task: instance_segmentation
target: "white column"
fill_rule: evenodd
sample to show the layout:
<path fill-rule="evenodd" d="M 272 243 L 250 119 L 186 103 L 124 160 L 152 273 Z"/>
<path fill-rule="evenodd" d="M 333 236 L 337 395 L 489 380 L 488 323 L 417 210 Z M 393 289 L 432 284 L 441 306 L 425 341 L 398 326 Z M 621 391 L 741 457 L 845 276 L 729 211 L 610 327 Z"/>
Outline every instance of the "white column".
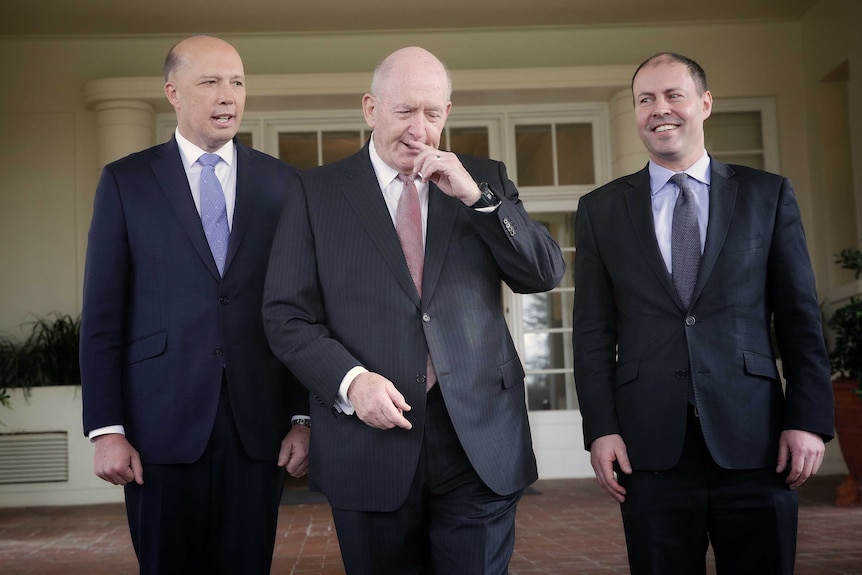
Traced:
<path fill-rule="evenodd" d="M 100 102 L 95 105 L 98 146 L 98 164 L 101 166 L 132 153 L 145 149 L 154 145 L 156 128 L 154 108 L 146 102 L 135 100 L 114 100 Z"/>
<path fill-rule="evenodd" d="M 645 166 L 648 160 L 648 155 L 638 135 L 631 93 L 629 89 L 618 91 L 611 99 L 609 105 L 612 163 L 612 177 L 617 178 L 637 171 Z"/>

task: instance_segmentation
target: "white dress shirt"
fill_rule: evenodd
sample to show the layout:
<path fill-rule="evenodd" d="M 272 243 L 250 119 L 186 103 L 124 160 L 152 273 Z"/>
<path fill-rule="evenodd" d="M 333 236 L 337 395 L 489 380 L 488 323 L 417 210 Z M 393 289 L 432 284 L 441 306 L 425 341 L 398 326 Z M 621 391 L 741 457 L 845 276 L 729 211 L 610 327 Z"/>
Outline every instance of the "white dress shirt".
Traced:
<path fill-rule="evenodd" d="M 679 188 L 669 180 L 676 173 L 650 161 L 649 168 L 653 220 L 657 241 L 668 272 L 672 273 L 671 245 L 673 213 L 676 201 L 679 194 Z M 702 255 L 705 243 L 709 212 L 710 162 L 709 155 L 705 151 L 700 159 L 684 171 L 689 177 L 688 182 L 694 198 L 699 228 L 700 244 Z"/>

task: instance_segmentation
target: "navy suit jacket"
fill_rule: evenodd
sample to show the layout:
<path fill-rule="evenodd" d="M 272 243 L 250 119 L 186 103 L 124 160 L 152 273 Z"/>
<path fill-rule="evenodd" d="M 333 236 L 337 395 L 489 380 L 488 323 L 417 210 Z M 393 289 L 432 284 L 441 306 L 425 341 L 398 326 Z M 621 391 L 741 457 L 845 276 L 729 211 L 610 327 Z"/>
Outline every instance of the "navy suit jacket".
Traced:
<path fill-rule="evenodd" d="M 658 246 L 653 226 L 648 168 L 612 182 L 580 199 L 576 225 L 574 340 L 575 376 L 582 414 L 586 447 L 602 435 L 622 434 L 634 469 L 660 470 L 673 467 L 681 454 L 685 432 L 689 384 L 691 380 L 705 438 L 714 460 L 725 469 L 767 468 L 776 465 L 779 434 L 786 429 L 807 430 L 829 438 L 833 435 L 833 411 L 830 375 L 814 281 L 798 207 L 790 182 L 786 178 L 742 166 L 729 166 L 712 158 L 708 225 L 700 273 L 689 311 L 685 310 L 675 291 Z M 770 326 L 773 320 L 787 388 L 783 390 L 776 365 Z"/>
<path fill-rule="evenodd" d="M 282 438 L 289 431 L 291 414 L 307 412 L 307 394 L 269 349 L 262 323 L 261 308 L 264 280 L 270 247 L 285 197 L 298 188 L 295 168 L 237 143 L 236 205 L 223 278 L 219 276 L 196 209 L 175 139 L 105 166 L 97 189 L 87 251 L 81 335 L 81 361 L 85 431 L 120 423 L 145 463 L 169 464 L 194 462 L 201 456 L 211 434 L 224 370 L 226 374 L 232 410 L 246 454 L 256 460 L 276 460 Z"/>
<path fill-rule="evenodd" d="M 424 378 L 429 350 L 451 420 L 470 461 L 482 480 L 498 494 L 510 494 L 529 485 L 537 476 L 525 404 L 524 371 L 502 314 L 500 286 L 502 280 L 517 292 L 547 291 L 557 285 L 565 270 L 560 251 L 545 228 L 529 219 L 501 162 L 459 157 L 476 181 L 487 181 L 503 200 L 494 214 L 478 213 L 430 185 L 422 300 L 415 288 L 366 148 L 341 162 L 301 173 L 302 193 L 290 197 L 275 238 L 265 292 L 264 317 L 272 348 L 313 394 L 310 486 L 325 493 L 333 507 L 369 511 L 392 511 L 403 503 L 416 470 L 422 441 L 426 398 Z M 413 424 L 413 429 L 376 430 L 334 408 L 339 384 L 348 371 L 358 364 L 391 380 L 413 408 L 404 414 Z"/>

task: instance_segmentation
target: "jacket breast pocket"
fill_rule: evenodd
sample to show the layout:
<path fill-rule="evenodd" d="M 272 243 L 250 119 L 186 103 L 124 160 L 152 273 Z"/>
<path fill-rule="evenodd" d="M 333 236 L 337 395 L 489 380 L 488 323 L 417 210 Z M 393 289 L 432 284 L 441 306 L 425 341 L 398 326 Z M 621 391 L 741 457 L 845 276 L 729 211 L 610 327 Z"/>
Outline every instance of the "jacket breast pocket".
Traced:
<path fill-rule="evenodd" d="M 726 254 L 749 251 L 763 248 L 763 238 L 760 234 L 747 238 L 739 238 L 727 241 L 724 246 L 723 250 Z"/>
<path fill-rule="evenodd" d="M 162 330 L 153 334 L 132 341 L 127 344 L 125 356 L 127 366 L 160 355 L 166 350 L 167 336 L 166 330 Z"/>

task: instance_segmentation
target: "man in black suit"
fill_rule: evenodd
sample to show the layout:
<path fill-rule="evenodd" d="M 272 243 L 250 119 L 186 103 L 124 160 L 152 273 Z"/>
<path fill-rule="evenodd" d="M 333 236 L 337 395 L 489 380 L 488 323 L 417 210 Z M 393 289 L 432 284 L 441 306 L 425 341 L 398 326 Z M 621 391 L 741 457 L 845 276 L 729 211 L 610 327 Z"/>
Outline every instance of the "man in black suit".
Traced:
<path fill-rule="evenodd" d="M 97 189 L 87 251 L 81 341 L 84 430 L 95 444 L 94 473 L 113 484 L 124 485 L 131 534 L 142 574 L 267 574 L 270 568 L 285 467 L 294 476 L 305 474 L 310 428 L 291 425 L 291 415 L 308 414 L 307 394 L 268 348 L 260 309 L 269 250 L 284 199 L 298 187 L 294 168 L 235 141 L 244 108 L 245 82 L 241 58 L 231 45 L 214 37 L 194 36 L 179 43 L 169 52 L 165 66 L 165 92 L 177 115 L 177 130 L 172 140 L 105 166 Z"/>
<path fill-rule="evenodd" d="M 312 392 L 311 415 L 315 422 L 310 477 L 312 487 L 325 493 L 332 507 L 345 567 L 350 575 L 504 574 L 513 550 L 515 508 L 524 488 L 537 478 L 525 403 L 524 372 L 504 319 L 500 294 L 501 280 L 520 293 L 553 289 L 565 271 L 560 251 L 545 228 L 528 218 L 502 162 L 461 156 L 437 148 L 450 109 L 451 82 L 445 66 L 429 52 L 413 46 L 389 55 L 374 72 L 371 91 L 363 97 L 363 112 L 374 134 L 364 149 L 340 162 L 301 173 L 302 193 L 290 197 L 274 241 L 264 300 L 264 318 L 273 350 Z"/>
<path fill-rule="evenodd" d="M 818 469 L 833 428 L 830 374 L 814 281 L 794 191 L 786 178 L 745 167 L 726 165 L 710 157 L 704 149 L 703 121 L 711 114 L 712 100 L 701 66 L 685 56 L 662 52 L 643 63 L 633 76 L 632 89 L 639 133 L 651 160 L 643 170 L 605 185 L 580 200 L 576 223 L 574 350 L 576 383 L 583 419 L 585 441 L 600 486 L 620 502 L 632 574 L 705 574 L 705 553 L 711 541 L 719 574 L 788 574 L 793 572 L 798 504 L 796 488 Z M 773 323 L 786 381 L 785 391 L 777 369 L 769 326 Z M 693 241 L 685 242 L 681 224 L 687 217 L 692 225 Z"/>

